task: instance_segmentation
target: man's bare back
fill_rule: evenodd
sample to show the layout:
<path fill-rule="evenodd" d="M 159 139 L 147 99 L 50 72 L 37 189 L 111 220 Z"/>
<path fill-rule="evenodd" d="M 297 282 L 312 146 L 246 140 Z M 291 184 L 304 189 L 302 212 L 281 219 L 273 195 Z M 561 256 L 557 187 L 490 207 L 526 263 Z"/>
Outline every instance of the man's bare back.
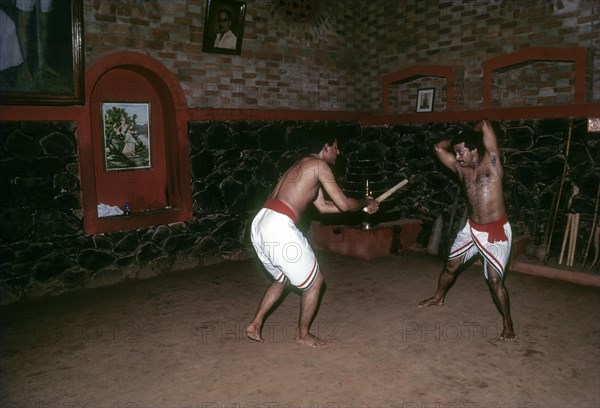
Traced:
<path fill-rule="evenodd" d="M 281 178 L 271 194 L 270 198 L 279 199 L 288 205 L 295 213 L 299 217 L 304 211 L 308 205 L 314 201 L 317 196 L 319 185 L 319 179 L 318 174 L 320 170 L 329 170 L 327 164 L 314 155 L 301 159 L 292 166 Z"/>
<path fill-rule="evenodd" d="M 281 177 L 270 197 L 281 200 L 293 210 L 298 218 L 310 203 L 314 204 L 320 213 L 335 213 L 351 211 L 355 211 L 363 207 L 368 207 L 368 213 L 378 211 L 378 203 L 371 198 L 358 200 L 346 196 L 338 184 L 328 163 L 333 164 L 338 153 L 334 153 L 332 158 L 314 154 L 299 160 Z M 325 199 L 323 191 L 327 193 L 330 199 Z M 337 151 L 337 145 L 334 150 Z"/>

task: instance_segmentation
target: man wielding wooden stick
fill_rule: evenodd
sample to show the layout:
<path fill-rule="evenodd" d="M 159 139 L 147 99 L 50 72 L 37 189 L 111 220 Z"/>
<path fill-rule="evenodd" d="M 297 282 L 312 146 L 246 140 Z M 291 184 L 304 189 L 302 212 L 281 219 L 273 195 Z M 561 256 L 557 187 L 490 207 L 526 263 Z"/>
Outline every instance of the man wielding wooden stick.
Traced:
<path fill-rule="evenodd" d="M 262 326 L 268 312 L 275 305 L 282 295 L 286 286 L 290 283 L 302 291 L 300 316 L 295 340 L 299 344 L 314 347 L 324 347 L 328 342 L 311 334 L 309 329 L 315 313 L 324 280 L 314 253 L 304 236 L 294 224 L 309 204 L 313 203 L 320 213 L 335 213 L 359 210 L 365 206 L 370 214 L 376 212 L 379 207 L 379 202 L 371 198 L 355 199 L 347 197 L 336 182 L 329 165 L 333 165 L 340 153 L 335 136 L 322 127 L 314 131 L 311 137 L 313 141 L 310 145 L 311 154 L 295 163 L 280 179 L 265 204 L 253 220 L 251 232 L 251 240 L 259 258 L 274 280 L 265 293 L 253 319 L 247 328 L 247 337 L 258 342 L 263 342 L 262 333 Z M 324 190 L 331 199 L 325 199 Z"/>
<path fill-rule="evenodd" d="M 452 245 L 448 259 L 439 277 L 437 289 L 433 297 L 423 300 L 418 306 L 443 305 L 446 294 L 458 275 L 459 267 L 478 254 L 482 255 L 484 262 L 484 273 L 492 294 L 493 299 L 503 318 L 503 329 L 500 339 L 515 340 L 510 310 L 508 293 L 503 282 L 504 272 L 509 260 L 511 246 L 512 232 L 506 213 L 503 192 L 503 170 L 500 158 L 500 152 L 495 133 L 489 121 L 483 120 L 476 125 L 474 130 L 465 129 L 451 140 L 444 140 L 434 145 L 434 151 L 441 163 L 457 175 L 468 199 L 469 217 L 463 229 L 459 231 Z"/>

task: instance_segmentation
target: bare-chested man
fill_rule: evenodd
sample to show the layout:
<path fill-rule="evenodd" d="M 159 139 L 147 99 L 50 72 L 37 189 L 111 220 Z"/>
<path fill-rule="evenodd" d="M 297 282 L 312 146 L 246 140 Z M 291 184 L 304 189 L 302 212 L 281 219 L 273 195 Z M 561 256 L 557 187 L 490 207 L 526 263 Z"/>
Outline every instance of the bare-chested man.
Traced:
<path fill-rule="evenodd" d="M 314 316 L 324 279 L 313 251 L 306 239 L 294 224 L 309 204 L 313 203 L 320 213 L 334 213 L 356 211 L 366 206 L 370 214 L 378 210 L 378 202 L 370 198 L 356 199 L 347 197 L 336 182 L 329 166 L 335 163 L 337 157 L 340 153 L 335 136 L 327 133 L 326 129 L 317 129 L 311 137 L 315 139 L 309 147 L 310 155 L 301 159 L 284 173 L 263 207 L 253 220 L 251 232 L 251 239 L 258 256 L 275 281 L 269 286 L 260 303 L 254 319 L 247 328 L 247 336 L 254 341 L 263 342 L 261 331 L 265 316 L 282 295 L 286 286 L 290 284 L 302 290 L 300 318 L 295 339 L 297 343 L 314 347 L 324 347 L 328 342 L 313 335 L 309 331 L 311 322 Z M 323 189 L 332 200 L 325 200 Z"/>
<path fill-rule="evenodd" d="M 489 121 L 484 120 L 475 125 L 475 130 L 465 129 L 452 140 L 443 140 L 435 145 L 434 151 L 442 164 L 458 175 L 468 199 L 469 218 L 464 227 L 457 235 L 452 245 L 448 259 L 439 277 L 438 286 L 433 297 L 423 300 L 418 306 L 443 305 L 446 293 L 454 282 L 460 266 L 479 253 L 483 256 L 485 276 L 492 293 L 493 299 L 503 317 L 503 329 L 500 339 L 515 340 L 510 310 L 508 294 L 503 282 L 504 271 L 508 262 L 511 247 L 512 231 L 507 219 L 503 194 L 503 170 L 500 158 L 500 152 L 495 133 Z M 448 150 L 452 147 L 453 153 Z"/>

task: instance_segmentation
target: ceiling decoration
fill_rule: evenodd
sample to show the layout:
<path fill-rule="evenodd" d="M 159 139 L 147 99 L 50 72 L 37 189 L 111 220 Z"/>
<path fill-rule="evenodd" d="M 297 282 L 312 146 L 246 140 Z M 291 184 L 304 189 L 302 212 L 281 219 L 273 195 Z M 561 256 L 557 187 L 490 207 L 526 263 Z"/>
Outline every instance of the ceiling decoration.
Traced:
<path fill-rule="evenodd" d="M 269 16 L 271 25 L 286 33 L 287 38 L 291 38 L 300 41 L 314 41 L 326 35 L 336 34 L 333 26 L 334 14 L 331 8 L 330 1 L 324 0 L 273 0 Z"/>

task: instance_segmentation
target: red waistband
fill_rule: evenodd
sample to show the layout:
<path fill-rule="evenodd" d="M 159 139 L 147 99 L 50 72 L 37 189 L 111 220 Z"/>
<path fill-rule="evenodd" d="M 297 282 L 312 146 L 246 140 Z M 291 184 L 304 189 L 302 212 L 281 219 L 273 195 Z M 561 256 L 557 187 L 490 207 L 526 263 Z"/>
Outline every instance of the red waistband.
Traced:
<path fill-rule="evenodd" d="M 270 209 L 279 213 L 288 216 L 295 223 L 297 222 L 298 218 L 294 212 L 290 207 L 280 200 L 271 198 L 266 201 L 263 207 Z"/>
<path fill-rule="evenodd" d="M 494 222 L 486 224 L 478 224 L 470 220 L 469 221 L 471 227 L 476 230 L 480 232 L 488 232 L 488 242 L 492 243 L 498 241 L 507 241 L 508 239 L 504 230 L 504 226 L 508 221 L 506 212 L 501 218 Z"/>

